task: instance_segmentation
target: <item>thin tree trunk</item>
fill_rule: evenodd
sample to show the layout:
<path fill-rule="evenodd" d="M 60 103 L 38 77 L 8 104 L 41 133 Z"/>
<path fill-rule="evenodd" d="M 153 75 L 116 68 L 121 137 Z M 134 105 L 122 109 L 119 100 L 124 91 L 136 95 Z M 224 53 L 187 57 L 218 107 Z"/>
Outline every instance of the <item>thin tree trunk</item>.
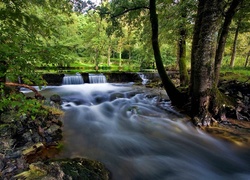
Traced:
<path fill-rule="evenodd" d="M 239 23 L 238 23 L 235 34 L 233 45 L 231 58 L 230 65 L 231 68 L 234 67 L 235 60 L 236 54 L 236 50 L 238 37 L 239 29 Z"/>
<path fill-rule="evenodd" d="M 186 31 L 187 30 L 183 29 L 181 30 L 180 31 L 180 37 L 178 42 L 177 55 L 177 60 L 179 65 L 180 81 L 180 86 L 184 87 L 188 85 L 189 84 L 189 80 L 187 68 L 186 63 Z"/>
<path fill-rule="evenodd" d="M 119 67 L 123 66 L 122 65 L 122 61 L 121 63 L 122 59 L 122 48 L 120 46 L 119 51 Z"/>
<path fill-rule="evenodd" d="M 108 67 L 110 66 L 110 62 L 111 52 L 111 45 L 109 45 L 108 48 L 108 53 L 107 57 L 108 55 L 107 59 L 107 63 Z"/>
<path fill-rule="evenodd" d="M 187 17 L 186 8 L 183 8 L 180 13 L 181 13 L 181 18 L 183 19 L 179 26 L 179 39 L 177 45 L 177 61 L 179 65 L 180 82 L 180 86 L 184 87 L 189 85 L 189 78 L 186 63 L 186 40 L 187 34 L 186 25 L 184 21 Z M 180 0 L 179 3 L 181 7 L 182 5 L 182 3 L 186 0 Z"/>
<path fill-rule="evenodd" d="M 158 18 L 156 12 L 156 6 L 155 1 L 157 0 L 150 0 L 150 17 L 152 32 L 152 45 L 154 53 L 155 60 L 158 72 L 162 81 L 164 87 L 172 103 L 173 104 L 179 106 L 177 105 L 181 105 L 185 104 L 185 99 L 183 96 L 174 85 L 166 73 L 162 60 L 159 46 L 158 37 Z"/>
<path fill-rule="evenodd" d="M 249 62 L 250 51 L 249 51 L 246 58 L 245 65 L 244 67 L 247 67 Z"/>
<path fill-rule="evenodd" d="M 242 1 L 243 0 L 233 0 L 230 6 L 225 15 L 224 24 L 223 22 L 221 33 L 219 39 L 219 41 L 217 47 L 215 59 L 215 66 L 214 64 L 215 70 L 214 69 L 215 77 L 215 84 L 217 85 L 219 81 L 219 76 L 220 72 L 221 64 L 223 58 L 225 47 L 226 42 L 228 35 L 230 25 L 232 21 L 233 17 L 235 14 L 237 10 L 237 8 Z M 237 28 L 238 30 L 238 27 Z"/>
<path fill-rule="evenodd" d="M 191 114 L 195 124 L 200 125 L 209 125 L 212 118 L 209 114 L 209 108 L 211 99 L 211 95 L 213 86 L 213 80 L 212 82 L 213 72 L 213 67 L 215 55 L 216 40 L 216 36 L 218 28 L 218 21 L 220 17 L 220 0 L 199 0 L 199 8 L 202 4 L 203 11 L 198 11 L 203 14 L 197 14 L 197 18 L 201 18 L 198 22 L 202 22 L 199 32 L 199 40 L 197 44 L 194 57 L 193 71 L 193 87 L 191 107 Z"/>

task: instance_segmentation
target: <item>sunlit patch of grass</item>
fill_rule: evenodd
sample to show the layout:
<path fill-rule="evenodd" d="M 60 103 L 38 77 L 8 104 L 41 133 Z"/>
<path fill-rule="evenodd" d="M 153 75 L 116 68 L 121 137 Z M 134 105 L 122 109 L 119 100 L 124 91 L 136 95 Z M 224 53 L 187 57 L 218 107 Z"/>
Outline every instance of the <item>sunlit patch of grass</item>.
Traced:
<path fill-rule="evenodd" d="M 232 68 L 228 67 L 223 67 L 221 71 L 221 80 L 236 80 L 242 82 L 248 82 L 246 81 L 250 82 L 250 67 L 236 67 Z"/>

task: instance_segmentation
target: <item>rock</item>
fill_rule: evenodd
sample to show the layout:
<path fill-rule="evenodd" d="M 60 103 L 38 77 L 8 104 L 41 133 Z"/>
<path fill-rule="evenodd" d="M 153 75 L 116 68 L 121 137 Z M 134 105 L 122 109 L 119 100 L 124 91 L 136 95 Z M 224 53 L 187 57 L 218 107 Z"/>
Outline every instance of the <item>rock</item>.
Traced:
<path fill-rule="evenodd" d="M 55 180 L 74 179 L 80 179 L 91 180 L 95 179 L 102 180 L 106 180 L 110 179 L 110 173 L 104 166 L 104 165 L 97 161 L 81 158 L 75 158 L 73 159 L 51 160 L 51 161 L 44 163 L 40 162 L 34 163 L 29 166 L 29 170 L 21 173 L 15 176 L 15 178 L 19 178 L 20 179 L 24 178 L 28 180 L 35 179 L 50 180 L 57 179 Z"/>
<path fill-rule="evenodd" d="M 44 147 L 43 143 L 38 143 L 34 145 L 33 145 L 30 147 L 26 149 L 21 153 L 25 156 L 27 156 L 33 154 L 35 154 L 39 149 L 44 148 Z"/>
<path fill-rule="evenodd" d="M 2 137 L 11 136 L 12 134 L 12 129 L 10 124 L 1 124 L 0 127 L 0 137 Z"/>
<path fill-rule="evenodd" d="M 1 172 L 4 168 L 5 166 L 5 162 L 4 164 L 3 160 L 0 159 L 0 170 Z"/>
<path fill-rule="evenodd" d="M 62 101 L 60 96 L 56 94 L 55 94 L 50 97 L 50 101 L 54 102 L 55 103 L 60 105 L 61 103 L 62 105 Z"/>

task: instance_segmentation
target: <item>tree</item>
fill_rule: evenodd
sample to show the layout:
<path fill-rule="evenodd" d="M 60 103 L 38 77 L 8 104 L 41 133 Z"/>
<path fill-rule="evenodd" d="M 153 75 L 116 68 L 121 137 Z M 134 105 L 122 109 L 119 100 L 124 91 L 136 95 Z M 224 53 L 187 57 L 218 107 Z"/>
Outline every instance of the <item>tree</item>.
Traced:
<path fill-rule="evenodd" d="M 160 51 L 158 39 L 158 19 L 156 11 L 156 5 L 155 0 L 150 0 L 149 2 L 151 29 L 152 27 L 152 45 L 154 53 L 155 60 L 158 72 L 160 76 L 164 87 L 172 103 L 173 104 L 178 106 L 179 105 L 183 105 L 183 101 L 185 102 L 184 96 L 181 94 L 172 82 L 168 76 L 163 65 Z"/>
<path fill-rule="evenodd" d="M 160 76 L 164 87 L 171 100 L 172 104 L 179 105 L 184 103 L 185 102 L 185 98 L 175 86 L 170 79 L 166 72 L 165 68 L 163 64 L 161 55 L 160 50 L 158 36 L 158 27 L 159 27 L 158 23 L 158 19 L 156 11 L 156 4 L 155 0 L 150 0 L 148 5 L 146 1 L 140 0 L 142 1 L 135 2 L 125 1 L 112 1 L 111 4 L 111 13 L 112 11 L 111 16 L 113 18 L 125 15 L 127 13 L 133 12 L 134 13 L 130 14 L 123 18 L 123 22 L 124 21 L 126 17 L 129 21 L 134 20 L 135 20 L 136 16 L 141 14 L 145 15 L 148 13 L 144 11 L 149 9 L 149 16 L 151 24 L 151 32 L 152 34 L 151 41 L 153 49 L 154 55 L 155 60 L 158 72 Z"/>
<path fill-rule="evenodd" d="M 236 26 L 234 36 L 233 44 L 232 48 L 231 55 L 230 67 L 234 67 L 234 66 L 236 55 L 237 44 L 239 35 L 240 34 L 244 33 L 249 32 L 249 27 L 250 25 L 249 20 L 250 12 L 249 14 L 250 5 L 249 1 L 243 1 L 235 16 L 235 21 L 234 19 Z M 248 52 L 248 50 L 246 50 L 245 53 L 246 55 Z"/>
<path fill-rule="evenodd" d="M 231 68 L 234 67 L 235 60 L 236 54 L 236 49 L 239 32 L 241 22 L 240 24 L 240 19 L 237 23 L 237 25 L 236 29 L 233 43 L 232 52 L 230 63 L 230 66 Z M 216 78 L 218 79 L 218 77 Z M 218 82 L 218 80 L 216 81 Z"/>
<path fill-rule="evenodd" d="M 239 6 L 241 4 L 243 0 L 232 0 L 232 1 L 229 8 L 226 10 L 223 24 L 221 28 L 221 32 L 218 39 L 219 39 L 216 52 L 215 59 L 215 66 L 214 64 L 215 70 L 214 68 L 215 84 L 217 85 L 219 81 L 219 76 L 221 64 L 223 57 L 226 41 L 228 34 L 230 25 L 235 14 L 236 13 Z M 236 29 L 236 38 L 237 40 L 238 33 Z"/>
<path fill-rule="evenodd" d="M 48 64 L 57 61 L 61 58 L 63 58 L 64 47 L 57 43 L 57 36 L 58 34 L 55 22 L 61 20 L 55 15 L 67 14 L 70 9 L 70 5 L 67 0 L 58 2 L 29 0 L 15 1 L 6 0 L 0 3 L 0 30 L 1 28 L 0 37 L 0 62 L 1 66 L 0 71 L 0 85 L 1 101 L 0 112 L 11 103 L 12 99 L 11 97 L 16 95 L 11 93 L 6 86 L 6 78 L 7 76 L 9 81 L 17 82 L 19 76 L 27 84 L 35 84 L 40 85 L 44 83 L 39 73 L 38 75 L 35 71 L 36 66 L 44 63 Z M 10 85 L 16 85 L 14 82 Z M 60 21 L 62 25 L 64 22 Z"/>

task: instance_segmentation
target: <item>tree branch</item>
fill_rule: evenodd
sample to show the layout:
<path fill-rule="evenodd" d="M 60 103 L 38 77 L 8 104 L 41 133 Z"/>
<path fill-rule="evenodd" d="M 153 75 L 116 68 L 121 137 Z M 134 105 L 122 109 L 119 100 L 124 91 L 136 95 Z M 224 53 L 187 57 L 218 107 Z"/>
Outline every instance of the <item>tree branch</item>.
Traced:
<path fill-rule="evenodd" d="M 149 11 L 150 8 L 146 6 L 142 6 L 138 7 L 126 8 L 124 8 L 125 10 L 117 14 L 111 15 L 111 18 L 115 18 L 123 15 L 131 11 L 133 11 L 141 9 L 148 9 Z"/>
<path fill-rule="evenodd" d="M 24 84 L 15 83 L 11 82 L 5 82 L 6 87 L 7 86 L 11 86 L 22 87 L 29 89 L 35 93 L 35 98 L 40 99 L 44 99 L 44 98 L 34 87 Z"/>

